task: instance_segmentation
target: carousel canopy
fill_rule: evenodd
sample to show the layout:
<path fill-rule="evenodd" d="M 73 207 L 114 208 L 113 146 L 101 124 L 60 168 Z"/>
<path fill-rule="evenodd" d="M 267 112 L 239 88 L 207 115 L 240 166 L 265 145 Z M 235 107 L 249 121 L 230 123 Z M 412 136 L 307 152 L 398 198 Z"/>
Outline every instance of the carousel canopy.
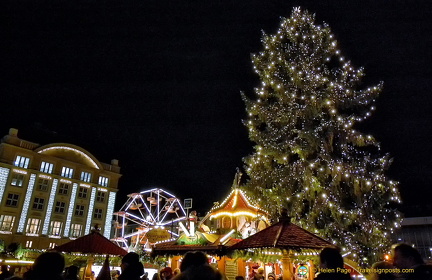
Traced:
<path fill-rule="evenodd" d="M 210 218 L 216 218 L 220 216 L 233 216 L 244 215 L 253 217 L 257 217 L 259 216 L 267 219 L 268 213 L 262 209 L 252 204 L 246 196 L 243 191 L 237 188 L 233 188 L 233 189 L 226 199 L 219 205 L 214 206 L 211 210 Z"/>
<path fill-rule="evenodd" d="M 332 244 L 322 238 L 317 236 L 310 232 L 290 222 L 289 217 L 282 217 L 279 222 L 266 228 L 251 236 L 235 244 L 228 249 L 231 250 L 237 250 L 259 248 L 268 248 L 291 249 L 295 250 L 306 249 L 321 249 L 325 247 L 333 246 Z"/>
<path fill-rule="evenodd" d="M 77 252 L 93 254 L 100 254 L 119 255 L 123 256 L 127 254 L 125 250 L 113 243 L 95 230 L 89 234 L 76 239 L 54 248 L 55 251 L 64 252 Z"/>

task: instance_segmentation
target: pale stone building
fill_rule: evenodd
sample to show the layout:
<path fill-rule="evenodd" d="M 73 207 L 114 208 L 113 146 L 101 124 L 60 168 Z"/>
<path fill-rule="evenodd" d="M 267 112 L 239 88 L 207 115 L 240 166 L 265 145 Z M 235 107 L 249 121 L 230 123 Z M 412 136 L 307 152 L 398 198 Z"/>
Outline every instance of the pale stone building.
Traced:
<path fill-rule="evenodd" d="M 92 227 L 97 224 L 105 237 L 110 238 L 113 212 L 120 173 L 120 168 L 117 160 L 112 160 L 110 164 L 101 163 L 91 154 L 83 148 L 71 144 L 57 143 L 43 146 L 18 138 L 18 129 L 10 129 L 9 134 L 3 137 L 0 144 L 0 237 L 6 245 L 13 243 L 20 243 L 22 247 L 36 249 L 48 249 L 89 233 Z"/>

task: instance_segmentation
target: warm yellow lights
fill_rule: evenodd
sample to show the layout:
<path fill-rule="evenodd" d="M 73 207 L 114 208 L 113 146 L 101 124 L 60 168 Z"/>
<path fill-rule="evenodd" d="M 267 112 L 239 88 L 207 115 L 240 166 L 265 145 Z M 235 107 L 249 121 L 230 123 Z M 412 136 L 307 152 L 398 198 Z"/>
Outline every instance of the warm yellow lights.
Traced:
<path fill-rule="evenodd" d="M 63 150 L 72 151 L 79 154 L 85 158 L 94 168 L 99 169 L 99 167 L 97 163 L 89 156 L 85 153 L 77 149 L 71 147 L 65 146 L 55 146 L 51 147 L 48 147 L 37 152 L 39 153 L 43 153 L 47 151 L 54 150 Z"/>
<path fill-rule="evenodd" d="M 210 216 L 211 219 L 220 217 L 221 216 L 228 216 L 232 217 L 243 216 L 248 216 L 254 218 L 260 217 L 260 215 L 259 214 L 247 211 L 242 211 L 234 212 L 234 213 L 223 211 L 225 212 L 220 212 L 216 214 Z"/>
<path fill-rule="evenodd" d="M 14 260 L 0 259 L 0 262 L 3 263 L 11 265 L 16 264 L 33 264 L 34 262 L 34 261 L 18 260 Z"/>

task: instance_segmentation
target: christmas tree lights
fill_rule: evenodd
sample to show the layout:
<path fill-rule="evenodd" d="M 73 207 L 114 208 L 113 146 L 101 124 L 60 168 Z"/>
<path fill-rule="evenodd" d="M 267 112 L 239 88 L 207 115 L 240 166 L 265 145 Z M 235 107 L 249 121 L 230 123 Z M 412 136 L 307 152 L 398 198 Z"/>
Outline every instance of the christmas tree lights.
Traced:
<path fill-rule="evenodd" d="M 249 97 L 241 93 L 246 105 L 247 117 L 245 123 L 248 128 L 250 140 L 256 144 L 254 153 L 244 159 L 246 172 L 249 178 L 244 188 L 248 195 L 276 217 L 282 208 L 288 208 L 289 214 L 297 224 L 330 240 L 352 252 L 351 256 L 364 265 L 375 261 L 388 249 L 390 235 L 399 224 L 399 215 L 393 205 L 400 202 L 397 182 L 389 180 L 384 173 L 391 162 L 389 155 L 380 153 L 380 145 L 373 136 L 364 134 L 354 129 L 355 124 L 369 117 L 375 109 L 375 101 L 382 89 L 382 83 L 364 89 L 360 83 L 364 73 L 362 68 L 357 69 L 344 58 L 328 25 L 319 26 L 314 23 L 314 15 L 295 7 L 290 18 L 284 18 L 276 34 L 263 34 L 262 41 L 264 50 L 252 56 L 254 70 L 259 76 L 262 84 L 254 90 L 254 97 Z"/>

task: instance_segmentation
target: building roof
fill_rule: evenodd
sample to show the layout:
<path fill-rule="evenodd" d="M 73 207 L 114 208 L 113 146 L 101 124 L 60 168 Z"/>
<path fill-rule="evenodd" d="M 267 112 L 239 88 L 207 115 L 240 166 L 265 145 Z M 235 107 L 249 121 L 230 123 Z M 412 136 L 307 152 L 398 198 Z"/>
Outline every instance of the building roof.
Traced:
<path fill-rule="evenodd" d="M 40 147 L 35 150 L 37 153 L 65 159 L 73 162 L 77 162 L 90 167 L 97 169 L 103 169 L 101 163 L 89 152 L 82 148 L 75 145 L 64 143 L 54 143 Z"/>
<path fill-rule="evenodd" d="M 182 255 L 189 251 L 201 251 L 205 252 L 209 254 L 224 255 L 226 254 L 226 249 L 231 246 L 240 241 L 240 239 L 234 239 L 230 238 L 222 245 L 217 242 L 221 239 L 219 237 L 215 242 L 205 245 L 193 244 L 185 245 L 177 244 L 177 241 L 173 241 L 158 243 L 153 247 L 152 255 Z"/>
<path fill-rule="evenodd" d="M 296 250 L 303 249 L 319 249 L 333 245 L 329 242 L 318 236 L 290 222 L 288 217 L 283 217 L 279 222 L 258 232 L 255 234 L 237 243 L 229 248 L 229 250 L 237 250 L 259 248 L 269 248 L 292 249 Z"/>
<path fill-rule="evenodd" d="M 56 251 L 63 252 L 77 252 L 93 254 L 102 254 L 119 255 L 123 256 L 128 253 L 123 249 L 109 240 L 99 233 L 93 230 L 91 233 L 59 246 L 57 246 L 53 249 Z"/>

